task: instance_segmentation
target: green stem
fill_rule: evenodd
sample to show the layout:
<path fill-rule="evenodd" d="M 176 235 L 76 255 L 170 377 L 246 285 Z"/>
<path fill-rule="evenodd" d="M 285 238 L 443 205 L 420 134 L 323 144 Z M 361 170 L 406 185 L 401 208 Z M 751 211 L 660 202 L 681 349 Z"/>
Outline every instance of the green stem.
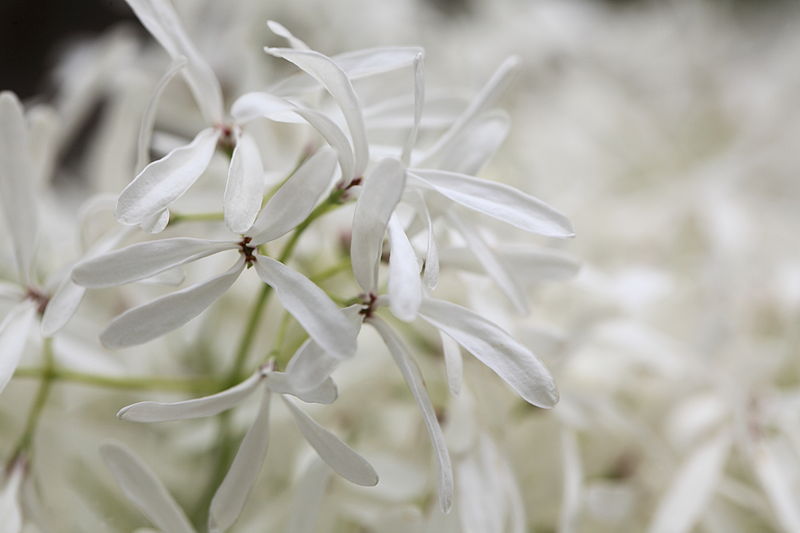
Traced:
<path fill-rule="evenodd" d="M 310 277 L 309 279 L 316 284 L 319 284 L 342 272 L 347 270 L 351 267 L 351 263 L 349 257 L 336 264 Z"/>
<path fill-rule="evenodd" d="M 215 212 L 210 212 L 206 213 L 172 213 L 168 225 L 172 225 L 183 222 L 199 222 L 220 221 L 224 219 L 223 213 Z"/>
<path fill-rule="evenodd" d="M 43 379 L 48 378 L 54 381 L 63 381 L 77 383 L 91 386 L 104 387 L 125 390 L 152 390 L 182 392 L 213 392 L 219 390 L 219 381 L 209 377 L 181 378 L 171 378 L 158 376 L 124 377 L 108 376 L 55 368 L 50 369 L 44 368 L 18 368 L 14 374 L 14 378 L 36 378 Z"/>
<path fill-rule="evenodd" d="M 44 368 L 38 390 L 26 422 L 25 427 L 16 447 L 13 458 L 23 453 L 30 455 L 30 450 L 42 412 L 50 392 L 53 377 L 54 361 L 51 338 L 46 338 L 43 342 L 43 350 Z"/>

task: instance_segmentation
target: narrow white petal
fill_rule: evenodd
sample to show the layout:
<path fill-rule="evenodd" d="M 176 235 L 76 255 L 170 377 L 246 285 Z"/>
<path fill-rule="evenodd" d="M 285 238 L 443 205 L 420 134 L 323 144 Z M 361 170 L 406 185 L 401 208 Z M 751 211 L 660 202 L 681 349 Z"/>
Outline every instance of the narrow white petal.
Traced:
<path fill-rule="evenodd" d="M 123 408 L 116 414 L 119 418 L 129 421 L 146 423 L 199 418 L 212 416 L 232 408 L 242 402 L 258 385 L 262 379 L 261 373 L 257 372 L 244 381 L 233 387 L 212 395 L 195 399 L 169 403 L 148 401 L 136 403 Z"/>
<path fill-rule="evenodd" d="M 577 440 L 574 430 L 564 427 L 561 432 L 561 445 L 563 477 L 562 494 L 562 500 L 559 519 L 559 533 L 576 533 L 578 525 L 582 497 L 583 473 Z"/>
<path fill-rule="evenodd" d="M 565 238 L 574 236 L 574 232 L 568 219 L 552 207 L 538 199 L 507 185 L 453 172 L 425 169 L 409 169 L 408 173 L 416 178 L 419 183 L 466 207 L 493 217 L 527 231 L 553 237 Z"/>
<path fill-rule="evenodd" d="M 475 120 L 473 124 L 459 135 L 448 149 L 442 152 L 436 160 L 438 168 L 470 175 L 477 175 L 499 148 L 507 136 L 510 126 L 510 119 L 507 113 L 499 111 L 486 114 Z"/>
<path fill-rule="evenodd" d="M 120 222 L 131 225 L 138 224 L 166 208 L 174 201 L 185 193 L 206 169 L 215 151 L 220 131 L 212 127 L 201 131 L 190 144 L 175 149 L 159 160 L 152 162 L 139 173 L 134 180 L 125 187 L 117 201 L 116 216 Z"/>
<path fill-rule="evenodd" d="M 41 320 L 41 331 L 43 336 L 50 337 L 63 327 L 75 313 L 85 293 L 86 289 L 73 282 L 69 277 L 65 277 L 48 302 Z"/>
<path fill-rule="evenodd" d="M 422 415 L 437 459 L 439 475 L 438 489 L 440 506 L 445 513 L 449 512 L 452 505 L 453 491 L 453 475 L 451 463 L 445 440 L 434 409 L 425 387 L 423 378 L 419 369 L 403 342 L 390 326 L 377 317 L 371 317 L 368 322 L 373 326 L 383 339 L 417 403 Z"/>
<path fill-rule="evenodd" d="M 297 483 L 296 483 L 289 514 L 289 522 L 284 533 L 315 533 L 317 520 L 331 476 L 330 471 L 321 460 L 315 459 L 309 464 Z"/>
<path fill-rule="evenodd" d="M 184 56 L 189 61 L 184 72 L 184 76 L 204 116 L 209 123 L 220 123 L 223 118 L 223 103 L 220 85 L 212 69 L 199 53 L 189 38 L 170 2 L 166 0 L 126 0 L 141 22 L 174 60 Z"/>
<path fill-rule="evenodd" d="M 463 359 L 459 345 L 448 335 L 440 331 L 440 335 L 449 391 L 452 395 L 457 396 L 460 394 L 463 378 Z"/>
<path fill-rule="evenodd" d="M 264 170 L 259 149 L 252 135 L 245 132 L 238 139 L 230 163 L 228 177 L 224 194 L 223 208 L 225 221 L 229 229 L 235 233 L 243 233 L 252 226 L 260 209 L 265 187 Z"/>
<path fill-rule="evenodd" d="M 231 115 L 237 123 L 242 124 L 258 118 L 265 118 L 279 122 L 302 122 L 302 119 L 294 113 L 295 105 L 286 99 L 268 93 L 260 92 L 251 92 L 243 95 L 238 98 L 231 107 Z"/>
<path fill-rule="evenodd" d="M 484 240 L 481 236 L 479 230 L 460 217 L 452 210 L 448 216 L 454 228 L 459 232 L 466 242 L 467 248 L 475 257 L 489 276 L 496 284 L 514 306 L 518 313 L 525 315 L 529 313 L 526 295 L 524 289 L 508 270 L 506 266 Z"/>
<path fill-rule="evenodd" d="M 383 159 L 370 173 L 365 180 L 364 186 L 356 205 L 352 227 L 351 250 L 351 258 L 354 275 L 360 286 L 367 292 L 375 292 L 377 288 L 377 272 L 382 250 L 384 236 L 388 222 L 405 189 L 406 174 L 402 165 L 394 159 Z"/>
<path fill-rule="evenodd" d="M 269 415 L 271 392 L 265 388 L 256 418 L 243 439 L 235 457 L 226 476 L 214 495 L 210 505 L 209 516 L 209 533 L 221 533 L 225 531 L 235 523 L 260 472 L 266 455 L 269 441 Z"/>
<path fill-rule="evenodd" d="M 275 34 L 287 40 L 292 48 L 300 50 L 310 50 L 310 47 L 303 41 L 295 36 L 285 27 L 281 24 L 270 19 L 267 23 L 269 29 Z"/>
<path fill-rule="evenodd" d="M 303 390 L 296 387 L 290 374 L 281 372 L 272 372 L 269 374 L 267 386 L 275 392 L 294 396 L 307 403 L 332 404 L 338 397 L 338 388 L 332 378 L 328 377 L 315 387 Z"/>
<path fill-rule="evenodd" d="M 152 471 L 122 443 L 110 442 L 100 445 L 100 454 L 125 495 L 153 524 L 164 532 L 177 533 L 194 533 L 194 530 L 184 513 L 164 486 Z"/>
<path fill-rule="evenodd" d="M 678 471 L 658 506 L 654 517 L 648 529 L 648 533 L 687 533 L 692 530 L 709 501 L 716 487 L 730 449 L 730 438 L 726 433 L 713 438 L 696 449 Z"/>
<path fill-rule="evenodd" d="M 778 448 L 775 440 L 765 440 L 756 446 L 753 466 L 759 482 L 763 489 L 775 514 L 776 522 L 787 532 L 800 531 L 800 509 L 795 485 L 791 476 L 786 470 L 786 466 L 777 453 Z"/>
<path fill-rule="evenodd" d="M 14 373 L 22 356 L 28 336 L 33 324 L 36 313 L 36 305 L 32 302 L 27 300 L 18 304 L 11 309 L 0 323 L 0 394 L 4 390 Z"/>
<path fill-rule="evenodd" d="M 424 155 L 416 164 L 426 163 L 457 141 L 464 129 L 468 126 L 479 116 L 494 105 L 498 97 L 503 93 L 510 83 L 513 73 L 517 70 L 520 62 L 518 57 L 512 56 L 504 61 L 456 121 Z"/>
<path fill-rule="evenodd" d="M 38 231 L 37 213 L 33 187 L 35 177 L 31 160 L 27 129 L 23 108 L 16 96 L 10 92 L 1 92 L 0 97 L 0 203 L 6 222 L 6 229 L 10 234 L 21 283 L 25 285 L 29 284 Z"/>
<path fill-rule="evenodd" d="M 134 244 L 81 262 L 73 269 L 72 278 L 79 285 L 89 288 L 97 288 L 121 285 L 148 278 L 177 266 L 220 252 L 237 248 L 237 244 L 229 241 L 212 241 L 201 239 L 179 237 Z"/>
<path fill-rule="evenodd" d="M 435 289 L 438 284 L 440 264 L 438 247 L 435 238 L 433 222 L 422 192 L 418 190 L 413 192 L 408 198 L 425 223 L 427 228 L 427 233 L 426 252 L 423 273 L 423 282 L 428 289 Z"/>
<path fill-rule="evenodd" d="M 415 319 L 422 300 L 422 285 L 420 275 L 420 266 L 415 252 L 403 228 L 396 215 L 391 215 L 388 225 L 388 229 L 390 248 L 388 288 L 390 299 L 390 308 L 393 314 L 401 320 L 409 322 Z"/>
<path fill-rule="evenodd" d="M 151 138 L 157 110 L 162 94 L 172 79 L 186 67 L 188 60 L 183 56 L 174 58 L 169 68 L 155 86 L 149 101 L 144 111 L 138 136 L 137 151 L 137 162 L 135 167 L 137 172 L 144 168 L 149 160 L 149 151 Z"/>
<path fill-rule="evenodd" d="M 414 104 L 413 123 L 408 136 L 402 150 L 401 160 L 405 166 L 409 166 L 412 151 L 416 143 L 423 109 L 425 96 L 424 87 L 424 78 L 423 63 L 424 53 L 420 52 L 414 61 Z"/>
<path fill-rule="evenodd" d="M 239 276 L 244 267 L 244 259 L 242 255 L 228 271 L 207 281 L 196 284 L 125 312 L 114 319 L 111 323 L 100 335 L 101 342 L 108 348 L 119 348 L 145 343 L 182 326 L 197 316 L 226 292 Z"/>
<path fill-rule="evenodd" d="M 282 395 L 282 398 L 292 414 L 298 428 L 306 440 L 316 451 L 322 460 L 341 476 L 356 484 L 364 486 L 375 486 L 378 481 L 378 475 L 368 462 L 333 434 L 321 426 L 304 412 L 294 405 L 293 401 Z"/>
<path fill-rule="evenodd" d="M 553 249 L 541 248 L 526 246 L 503 246 L 496 250 L 497 255 L 507 269 L 514 273 L 517 279 L 523 279 L 527 283 L 534 283 L 544 281 L 560 281 L 573 278 L 580 269 L 580 263 L 573 257 L 563 252 Z M 477 273 L 485 272 L 484 268 L 475 256 L 472 250 L 462 247 L 445 249 L 441 251 L 441 262 L 446 267 L 450 267 Z"/>
<path fill-rule="evenodd" d="M 358 329 L 343 315 L 341 311 L 325 292 L 303 275 L 275 260 L 258 254 L 254 264 L 259 277 L 274 289 L 284 308 L 292 314 L 308 333 L 311 338 L 330 354 L 339 358 L 348 358 L 356 352 Z"/>
<path fill-rule="evenodd" d="M 330 57 L 346 74 L 349 79 L 354 80 L 399 69 L 413 64 L 418 55 L 424 51 L 421 47 L 379 47 L 348 52 Z M 299 94 L 311 91 L 319 87 L 313 79 L 303 74 L 298 74 L 289 77 L 275 85 L 272 90 L 275 94 L 288 95 Z"/>
<path fill-rule="evenodd" d="M 0 480 L 3 484 L 0 488 L 0 517 L 2 517 L 2 531 L 5 533 L 20 533 L 22 530 L 22 508 L 20 500 L 20 491 L 24 476 L 26 467 L 22 460 L 17 460 L 11 467 L 9 472 L 4 472 L 0 469 Z"/>
<path fill-rule="evenodd" d="M 358 98 L 347 75 L 332 59 L 317 52 L 308 50 L 297 50 L 278 48 L 265 48 L 269 54 L 288 60 L 319 81 L 333 97 L 341 109 L 348 127 L 353 144 L 355 157 L 354 176 L 362 176 L 369 159 L 369 150 L 361 108 Z"/>
<path fill-rule="evenodd" d="M 253 237 L 251 245 L 256 246 L 281 237 L 306 219 L 330 184 L 332 179 L 336 164 L 336 156 L 333 150 L 325 147 L 306 160 L 302 165 L 270 199 L 262 210 L 253 226 L 247 233 Z"/>
<path fill-rule="evenodd" d="M 330 146 L 336 150 L 341 170 L 342 176 L 345 181 L 349 181 L 356 177 L 354 173 L 354 158 L 352 146 L 346 135 L 334 121 L 322 113 L 318 112 L 314 110 L 298 106 L 294 111 L 300 116 L 320 134 Z"/>
<path fill-rule="evenodd" d="M 496 373 L 505 381 L 524 399 L 534 405 L 545 408 L 553 407 L 558 401 L 559 395 L 553 379 L 547 370 L 534 354 L 498 326 L 472 311 L 452 303 L 440 300 L 425 298 L 419 311 L 421 317 L 451 337 L 463 347 Z"/>
<path fill-rule="evenodd" d="M 169 223 L 170 215 L 169 209 L 166 208 L 158 212 L 145 218 L 143 221 L 138 224 L 139 228 L 148 233 L 153 234 L 157 234 L 163 231 Z"/>

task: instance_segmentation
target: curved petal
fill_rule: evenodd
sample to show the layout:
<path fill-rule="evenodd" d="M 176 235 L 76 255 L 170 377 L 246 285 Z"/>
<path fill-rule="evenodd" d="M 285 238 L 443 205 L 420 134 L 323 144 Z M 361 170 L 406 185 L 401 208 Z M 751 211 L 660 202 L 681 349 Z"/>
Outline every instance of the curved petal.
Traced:
<path fill-rule="evenodd" d="M 510 126 L 510 118 L 505 111 L 498 111 L 486 113 L 474 121 L 472 125 L 460 133 L 449 148 L 443 151 L 436 159 L 436 167 L 469 175 L 477 175 L 499 148 L 507 136 Z"/>
<path fill-rule="evenodd" d="M 81 302 L 86 289 L 76 284 L 69 277 L 65 277 L 53 295 L 48 302 L 42 317 L 41 326 L 41 332 L 44 337 L 50 337 L 63 327 L 75 313 Z"/>
<path fill-rule="evenodd" d="M 394 159 L 384 159 L 376 166 L 365 180 L 364 186 L 355 208 L 352 228 L 351 249 L 351 258 L 354 276 L 361 287 L 368 292 L 375 292 L 377 288 L 377 272 L 382 250 L 382 245 L 388 222 L 405 189 L 406 174 L 402 165 Z"/>
<path fill-rule="evenodd" d="M 185 193 L 206 169 L 214 153 L 220 133 L 216 128 L 208 128 L 201 131 L 190 144 L 175 149 L 162 158 L 149 164 L 123 189 L 117 202 L 116 215 L 120 222 L 131 225 L 142 223 L 149 217 L 160 212 Z"/>
<path fill-rule="evenodd" d="M 341 312 L 341 311 L 325 292 L 303 275 L 275 260 L 258 254 L 254 265 L 259 277 L 274 289 L 284 308 L 292 314 L 308 333 L 311 338 L 330 354 L 340 359 L 349 357 L 356 352 L 358 329 Z"/>
<path fill-rule="evenodd" d="M 292 48 L 300 50 L 310 50 L 310 47 L 306 43 L 295 36 L 285 27 L 282 24 L 268 19 L 267 24 L 268 28 L 275 34 L 287 40 Z"/>
<path fill-rule="evenodd" d="M 199 418 L 212 416 L 232 408 L 239 404 L 256 388 L 263 378 L 260 372 L 256 372 L 246 380 L 230 388 L 215 394 L 200 398 L 169 403 L 148 401 L 140 402 L 124 407 L 117 413 L 117 417 L 127 421 L 147 423 Z"/>
<path fill-rule="evenodd" d="M 247 232 L 252 238 L 251 245 L 256 246 L 281 237 L 306 219 L 330 184 L 336 165 L 336 157 L 334 151 L 328 148 L 322 148 L 302 165 L 278 190 L 266 204 L 255 223 Z"/>
<path fill-rule="evenodd" d="M 427 298 L 423 300 L 420 312 L 421 317 L 451 337 L 508 383 L 523 399 L 532 404 L 544 408 L 551 408 L 558 402 L 559 396 L 553 379 L 548 371 L 535 355 L 498 326 L 470 310 L 449 302 Z"/>
<path fill-rule="evenodd" d="M 163 531 L 173 533 L 195 533 L 186 516 L 170 494 L 153 472 L 124 445 L 114 442 L 101 444 L 100 449 L 100 454 L 126 497 L 133 502 L 140 511 L 157 527 Z"/>
<path fill-rule="evenodd" d="M 32 302 L 26 299 L 11 309 L 0 324 L 0 394 L 4 390 L 14 373 L 22 356 L 28 336 L 33 324 L 36 313 L 36 305 Z"/>
<path fill-rule="evenodd" d="M 453 475 L 451 463 L 445 440 L 434 409 L 424 384 L 423 378 L 416 363 L 409 354 L 403 342 L 390 326 L 377 317 L 371 317 L 368 322 L 373 326 L 383 339 L 417 403 L 422 415 L 437 459 L 439 475 L 438 489 L 440 506 L 445 513 L 449 512 L 452 505 L 453 493 Z"/>
<path fill-rule="evenodd" d="M 485 214 L 524 230 L 546 236 L 562 238 L 573 237 L 574 233 L 570 222 L 562 213 L 538 199 L 507 185 L 453 172 L 427 169 L 409 169 L 408 173 L 415 178 L 418 184 L 436 191 L 446 197 L 466 207 Z"/>
<path fill-rule="evenodd" d="M 89 288 L 99 288 L 121 285 L 148 278 L 170 269 L 223 251 L 237 248 L 238 244 L 228 241 L 212 241 L 201 239 L 179 237 L 134 244 L 81 262 L 73 269 L 72 278 L 79 285 Z"/>
<path fill-rule="evenodd" d="M 27 128 L 23 108 L 16 96 L 10 92 L 0 92 L 0 204 L 6 220 L 6 230 L 10 233 L 21 284 L 29 285 L 38 232 L 38 223 L 36 206 L 33 188 L 34 179 L 33 164 L 31 160 Z"/>
<path fill-rule="evenodd" d="M 415 252 L 403 228 L 396 215 L 392 215 L 388 224 L 388 229 L 390 248 L 388 290 L 390 298 L 390 308 L 393 314 L 401 320 L 409 322 L 415 319 L 422 301 L 422 287 L 420 275 L 420 266 Z"/>
<path fill-rule="evenodd" d="M 463 358 L 458 344 L 448 335 L 441 331 L 440 336 L 449 392 L 454 396 L 458 396 L 460 394 L 463 378 Z"/>
<path fill-rule="evenodd" d="M 356 484 L 364 486 L 375 486 L 378 481 L 378 475 L 369 463 L 332 433 L 325 429 L 300 409 L 288 398 L 281 396 L 292 414 L 298 428 L 306 440 L 316 451 L 320 457 L 324 461 L 335 471 L 343 477 Z"/>
<path fill-rule="evenodd" d="M 230 163 L 228 177 L 224 194 L 223 208 L 225 221 L 229 229 L 235 233 L 243 233 L 252 226 L 260 209 L 265 187 L 264 170 L 259 149 L 252 135 L 245 132 L 238 139 Z"/>
<path fill-rule="evenodd" d="M 244 267 L 244 259 L 241 255 L 237 262 L 226 272 L 209 280 L 191 286 L 127 311 L 115 318 L 101 334 L 100 339 L 103 345 L 109 348 L 119 348 L 145 343 L 182 326 L 197 316 L 227 291 L 239 276 Z"/>
<path fill-rule="evenodd" d="M 232 106 L 231 111 L 231 115 L 237 123 L 243 124 L 257 118 L 265 118 L 279 122 L 299 123 L 303 120 L 294 113 L 295 105 L 286 99 L 268 93 L 260 92 L 250 92 L 239 97 Z"/>
<path fill-rule="evenodd" d="M 413 122 L 407 138 L 402 150 L 401 160 L 406 167 L 410 164 L 411 154 L 417 140 L 419 126 L 421 121 L 424 102 L 425 97 L 423 63 L 424 53 L 420 52 L 414 60 L 414 105 Z"/>
<path fill-rule="evenodd" d="M 235 523 L 260 472 L 267 452 L 269 441 L 269 416 L 271 392 L 265 388 L 257 415 L 252 425 L 245 435 L 226 475 L 213 497 L 209 511 L 209 533 L 221 533 L 225 531 Z"/>
<path fill-rule="evenodd" d="M 427 229 L 426 252 L 423 270 L 423 281 L 426 287 L 430 289 L 435 289 L 438 283 L 440 264 L 438 247 L 435 238 L 433 221 L 421 191 L 417 190 L 411 195 L 408 198 L 417 211 L 418 215 L 422 217 Z"/>
<path fill-rule="evenodd" d="M 300 116 L 321 135 L 330 146 L 336 150 L 341 170 L 343 180 L 349 181 L 356 177 L 354 170 L 354 158 L 352 146 L 348 138 L 338 125 L 331 119 L 324 114 L 311 109 L 297 106 L 294 111 Z"/>

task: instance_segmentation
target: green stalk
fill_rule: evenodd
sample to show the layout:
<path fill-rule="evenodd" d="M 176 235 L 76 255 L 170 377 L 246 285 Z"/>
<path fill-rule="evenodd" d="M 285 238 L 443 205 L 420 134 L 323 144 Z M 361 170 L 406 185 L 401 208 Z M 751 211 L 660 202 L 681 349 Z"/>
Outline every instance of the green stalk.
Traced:
<path fill-rule="evenodd" d="M 41 415 L 48 398 L 53 378 L 54 360 L 51 338 L 45 338 L 43 342 L 43 351 L 44 367 L 39 387 L 29 414 L 22 434 L 16 446 L 12 457 L 16 457 L 22 454 L 31 455 L 30 449 L 36 432 Z"/>
<path fill-rule="evenodd" d="M 63 381 L 92 386 L 126 390 L 154 390 L 176 392 L 213 392 L 219 389 L 219 381 L 209 377 L 183 378 L 172 378 L 157 376 L 126 377 L 108 376 L 55 368 L 50 369 L 44 368 L 18 368 L 14 374 L 14 378 L 36 378 L 43 379 L 48 378 L 54 381 Z"/>

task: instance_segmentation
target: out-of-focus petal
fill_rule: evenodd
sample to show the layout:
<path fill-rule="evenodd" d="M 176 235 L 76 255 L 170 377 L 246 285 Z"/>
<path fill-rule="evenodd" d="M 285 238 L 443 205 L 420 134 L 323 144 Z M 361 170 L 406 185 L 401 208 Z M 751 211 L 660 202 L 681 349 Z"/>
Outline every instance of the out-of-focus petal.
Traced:
<path fill-rule="evenodd" d="M 268 28 L 275 34 L 287 40 L 292 48 L 300 50 L 310 50 L 310 47 L 303 41 L 295 36 L 285 27 L 281 24 L 270 19 L 267 23 Z"/>
<path fill-rule="evenodd" d="M 510 126 L 510 117 L 503 111 L 487 113 L 475 120 L 473 124 L 458 135 L 453 144 L 436 159 L 436 167 L 469 175 L 477 175 L 499 148 L 507 136 Z"/>
<path fill-rule="evenodd" d="M 423 63 L 424 53 L 420 52 L 415 59 L 413 64 L 414 72 L 414 102 L 413 123 L 402 149 L 401 160 L 405 166 L 409 166 L 412 151 L 416 143 L 423 110 L 425 95 Z"/>
<path fill-rule="evenodd" d="M 207 168 L 215 150 L 220 133 L 217 128 L 208 128 L 201 131 L 190 144 L 174 149 L 161 159 L 151 163 L 146 167 L 123 189 L 117 202 L 116 215 L 120 222 L 131 225 L 138 224 L 163 210 L 187 191 Z"/>
<path fill-rule="evenodd" d="M 236 263 L 226 272 L 209 280 L 191 286 L 127 311 L 115 318 L 109 326 L 101 333 L 100 340 L 107 348 L 119 348 L 141 344 L 156 338 L 182 326 L 197 316 L 227 291 L 239 276 L 244 267 L 244 259 L 241 255 Z"/>
<path fill-rule="evenodd" d="M 159 102 L 164 91 L 173 78 L 185 68 L 189 61 L 183 56 L 175 57 L 170 66 L 156 85 L 142 116 L 142 120 L 138 136 L 137 149 L 137 156 L 136 171 L 138 172 L 146 166 L 149 160 L 149 150 L 152 133 Z"/>
<path fill-rule="evenodd" d="M 228 177 L 224 194 L 223 208 L 225 221 L 229 229 L 235 233 L 243 233 L 252 226 L 260 209 L 265 187 L 264 170 L 259 149 L 253 137 L 245 131 L 238 139 L 230 163 Z"/>
<path fill-rule="evenodd" d="M 463 378 L 463 358 L 458 343 L 446 334 L 440 331 L 440 336 L 449 392 L 456 397 L 460 394 Z"/>
<path fill-rule="evenodd" d="M 391 215 L 388 225 L 388 229 L 390 248 L 388 288 L 390 299 L 390 308 L 393 314 L 401 320 L 409 322 L 415 319 L 422 300 L 422 285 L 420 275 L 420 266 L 415 252 L 403 228 L 396 215 Z"/>
<path fill-rule="evenodd" d="M 452 303 L 440 300 L 425 298 L 420 309 L 420 316 L 437 328 L 443 331 L 495 372 L 505 381 L 525 400 L 534 405 L 545 408 L 551 408 L 558 402 L 559 396 L 555 383 L 549 372 L 534 354 L 498 326 L 470 310 Z"/>
<path fill-rule="evenodd" d="M 315 459 L 306 468 L 295 487 L 289 514 L 289 521 L 285 533 L 314 533 L 317 520 L 331 476 L 330 470 L 320 459 Z"/>
<path fill-rule="evenodd" d="M 2 525 L 4 533 L 20 533 L 22 530 L 22 512 L 20 500 L 21 487 L 24 477 L 26 466 L 22 460 L 16 459 L 7 472 L 0 471 L 3 476 L 0 488 L 0 517 L 2 517 Z"/>
<path fill-rule="evenodd" d="M 4 390 L 14 373 L 22 356 L 28 336 L 33 324 L 36 313 L 36 304 L 29 300 L 25 300 L 12 308 L 0 323 L 0 394 Z"/>
<path fill-rule="evenodd" d="M 355 177 L 354 170 L 354 158 L 352 146 L 348 138 L 338 125 L 331 119 L 324 114 L 311 109 L 298 106 L 294 111 L 309 123 L 325 140 L 330 146 L 336 150 L 341 170 L 343 180 L 350 180 Z"/>
<path fill-rule="evenodd" d="M 293 113 L 296 106 L 289 101 L 280 97 L 268 93 L 260 92 L 250 92 L 239 97 L 233 104 L 231 108 L 231 116 L 235 119 L 237 123 L 242 124 L 258 118 L 265 118 L 279 122 L 301 123 L 302 119 L 297 115 Z"/>
<path fill-rule="evenodd" d="M 105 443 L 100 446 L 100 454 L 126 497 L 157 527 L 164 532 L 177 533 L 196 533 L 184 513 L 154 473 L 123 444 L 115 443 Z"/>

